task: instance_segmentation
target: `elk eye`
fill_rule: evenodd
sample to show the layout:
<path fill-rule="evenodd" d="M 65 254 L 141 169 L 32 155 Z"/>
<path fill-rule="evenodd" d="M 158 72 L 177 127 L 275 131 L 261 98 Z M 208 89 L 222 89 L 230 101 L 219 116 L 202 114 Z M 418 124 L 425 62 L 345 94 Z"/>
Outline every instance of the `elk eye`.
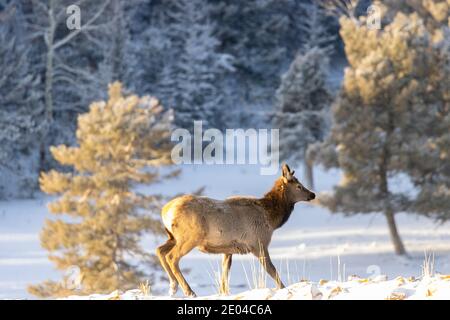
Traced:
<path fill-rule="evenodd" d="M 299 185 L 296 187 L 301 190 L 303 188 Z"/>

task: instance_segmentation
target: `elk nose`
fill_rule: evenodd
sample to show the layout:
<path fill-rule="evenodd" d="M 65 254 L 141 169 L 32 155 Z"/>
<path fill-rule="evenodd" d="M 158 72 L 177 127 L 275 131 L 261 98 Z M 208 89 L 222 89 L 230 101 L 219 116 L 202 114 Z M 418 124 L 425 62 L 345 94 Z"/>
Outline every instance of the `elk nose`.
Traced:
<path fill-rule="evenodd" d="M 310 200 L 316 199 L 314 198 L 316 197 L 315 193 L 311 193 L 310 198 Z"/>

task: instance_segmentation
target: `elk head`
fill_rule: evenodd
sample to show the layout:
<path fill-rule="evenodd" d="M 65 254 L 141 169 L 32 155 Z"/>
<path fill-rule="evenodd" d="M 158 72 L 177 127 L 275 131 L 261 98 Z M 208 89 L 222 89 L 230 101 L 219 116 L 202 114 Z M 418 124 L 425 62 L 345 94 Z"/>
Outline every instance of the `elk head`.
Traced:
<path fill-rule="evenodd" d="M 310 201 L 315 199 L 315 194 L 302 185 L 294 175 L 296 171 L 291 171 L 287 164 L 283 164 L 282 169 L 282 176 L 281 178 L 286 189 L 286 194 L 288 198 L 294 203 L 301 201 Z"/>

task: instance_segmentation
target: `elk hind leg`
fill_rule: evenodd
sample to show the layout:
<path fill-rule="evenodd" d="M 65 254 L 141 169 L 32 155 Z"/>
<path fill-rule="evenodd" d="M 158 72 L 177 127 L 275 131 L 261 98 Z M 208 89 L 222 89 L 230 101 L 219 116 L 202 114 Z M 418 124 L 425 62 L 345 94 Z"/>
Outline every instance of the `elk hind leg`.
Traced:
<path fill-rule="evenodd" d="M 170 239 L 164 244 L 157 248 L 156 252 L 161 264 L 168 275 L 169 277 L 170 284 L 169 295 L 171 296 L 175 295 L 178 289 L 178 282 L 172 270 L 167 261 L 167 255 L 170 251 L 176 244 L 176 240 L 172 238 L 168 238 Z"/>
<path fill-rule="evenodd" d="M 179 263 L 180 259 L 192 250 L 196 245 L 190 242 L 184 242 L 178 241 L 175 245 L 170 251 L 166 257 L 169 265 L 172 271 L 182 288 L 185 295 L 192 297 L 196 297 L 196 295 L 189 285 L 181 272 L 179 267 Z"/>

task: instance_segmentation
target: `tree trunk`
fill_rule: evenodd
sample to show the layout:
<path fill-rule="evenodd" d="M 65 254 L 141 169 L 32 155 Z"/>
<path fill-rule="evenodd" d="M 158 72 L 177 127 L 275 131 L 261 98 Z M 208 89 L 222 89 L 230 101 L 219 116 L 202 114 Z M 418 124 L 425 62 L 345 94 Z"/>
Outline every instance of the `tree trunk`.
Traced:
<path fill-rule="evenodd" d="M 406 251 L 403 244 L 399 234 L 397 228 L 394 215 L 390 202 L 390 194 L 387 179 L 387 174 L 385 168 L 386 159 L 383 162 L 383 166 L 381 166 L 380 179 L 381 177 L 381 184 L 380 189 L 385 199 L 385 205 L 384 214 L 387 220 L 390 236 L 392 242 L 394 246 L 394 250 L 397 255 L 406 255 Z"/>
<path fill-rule="evenodd" d="M 124 57 L 123 59 L 124 52 L 123 48 L 125 47 L 125 37 L 124 32 L 126 32 L 126 25 L 124 21 L 124 10 L 123 5 L 121 1 L 113 1 L 113 9 L 114 17 L 118 20 L 113 25 L 113 40 L 112 38 L 113 46 L 111 52 L 112 75 L 112 79 L 110 79 L 110 82 L 117 81 L 123 81 L 124 72 L 123 63 Z"/>
<path fill-rule="evenodd" d="M 398 232 L 396 224 L 394 215 L 392 211 L 393 210 L 385 210 L 384 214 L 385 214 L 388 224 L 390 235 L 391 240 L 394 246 L 395 253 L 398 255 L 406 255 L 406 251 L 400 236 Z"/>
<path fill-rule="evenodd" d="M 47 128 L 46 132 L 42 135 L 42 139 L 40 143 L 40 148 L 39 171 L 45 171 L 47 162 L 47 139 L 51 126 L 53 119 L 53 67 L 54 51 L 50 46 L 47 53 L 46 73 L 45 86 L 45 119 L 47 123 Z"/>
<path fill-rule="evenodd" d="M 307 188 L 312 189 L 314 189 L 314 182 L 313 165 L 312 161 L 307 159 L 306 155 L 306 151 L 305 150 L 304 163 L 304 174 L 306 182 Z"/>
<path fill-rule="evenodd" d="M 45 85 L 45 103 L 46 115 L 47 121 L 51 122 L 53 118 L 53 89 L 54 61 L 54 55 L 55 51 L 54 46 L 54 41 L 56 28 L 55 7 L 55 1 L 51 0 L 49 4 L 49 11 L 48 13 L 49 25 L 45 35 L 46 39 L 47 52 L 46 57 L 46 62 Z"/>
<path fill-rule="evenodd" d="M 42 139 L 40 143 L 40 157 L 39 170 L 43 172 L 46 168 L 47 159 L 47 139 L 51 126 L 53 119 L 53 86 L 54 64 L 54 38 L 56 27 L 56 23 L 54 14 L 55 6 L 54 1 L 50 1 L 50 6 L 48 14 L 49 18 L 49 26 L 46 33 L 46 44 L 47 48 L 46 61 L 45 84 L 45 92 L 44 96 L 45 102 L 45 119 L 47 123 L 47 131 L 43 134 Z"/>
<path fill-rule="evenodd" d="M 389 189 L 388 178 L 388 164 L 391 157 L 391 153 L 389 143 L 392 133 L 395 128 L 393 120 L 394 116 L 389 112 L 387 135 L 386 133 L 386 141 L 383 147 L 383 153 L 381 159 L 379 170 L 380 182 L 380 192 L 384 199 L 384 213 L 386 217 L 388 224 L 390 235 L 391 240 L 394 246 L 395 253 L 398 255 L 406 255 L 406 251 L 399 234 L 397 228 L 391 203 L 391 194 Z"/>
<path fill-rule="evenodd" d="M 48 48 L 46 65 L 45 94 L 45 99 L 46 119 L 50 122 L 53 118 L 53 66 L 54 52 L 52 47 L 51 47 L 49 48 Z"/>

